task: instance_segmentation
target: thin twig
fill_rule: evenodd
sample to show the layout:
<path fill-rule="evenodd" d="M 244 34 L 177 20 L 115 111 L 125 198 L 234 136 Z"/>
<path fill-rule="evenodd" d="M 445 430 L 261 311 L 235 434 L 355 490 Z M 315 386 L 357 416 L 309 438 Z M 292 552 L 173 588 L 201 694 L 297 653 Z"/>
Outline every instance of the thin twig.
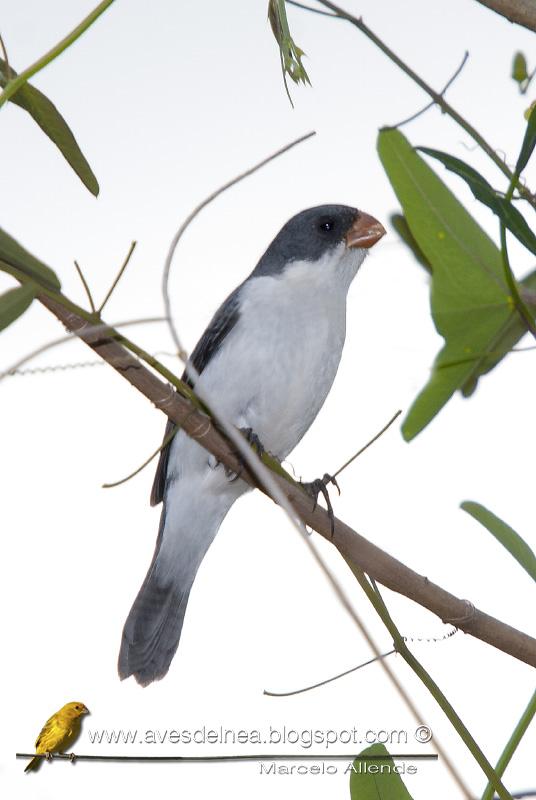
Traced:
<path fill-rule="evenodd" d="M 378 657 L 375 657 L 367 661 L 336 675 L 318 683 L 296 690 L 290 692 L 280 693 L 264 690 L 263 694 L 270 696 L 275 696 L 279 697 L 290 696 L 306 692 L 313 689 L 318 688 L 335 681 L 341 678 L 390 655 L 397 652 L 395 648 Z M 456 627 L 441 638 L 427 638 L 402 637 L 405 642 L 409 641 L 423 643 L 437 643 L 450 638 L 459 631 Z"/>
<path fill-rule="evenodd" d="M 400 415 L 403 411 L 398 410 L 384 427 L 369 441 L 359 450 L 335 472 L 332 477 L 335 478 L 359 456 L 384 434 L 388 429 Z"/>
<path fill-rule="evenodd" d="M 0 35 L 0 46 L 3 56 L 5 64 L 6 76 L 6 82 L 10 82 L 12 72 L 10 67 L 7 49 L 1 34 Z"/>
<path fill-rule="evenodd" d="M 19 369 L 9 372 L 8 377 L 23 376 L 29 376 L 58 371 L 66 371 L 70 369 L 77 369 L 98 366 L 103 366 L 106 362 L 101 359 L 88 361 L 46 365 L 40 367 L 28 368 L 23 370 Z M 164 355 L 175 358 L 176 354 L 163 351 L 158 351 L 152 355 L 155 358 L 160 355 Z"/>
<path fill-rule="evenodd" d="M 535 67 L 531 74 L 527 76 L 527 77 L 522 90 L 520 86 L 520 93 L 524 95 L 526 94 L 531 85 L 532 81 L 536 75 L 536 69 Z"/>
<path fill-rule="evenodd" d="M 125 477 L 115 482 L 102 484 L 102 488 L 114 488 L 125 483 L 138 474 L 172 441 L 179 429 L 176 425 L 168 436 L 164 438 L 164 440 L 160 446 L 135 470 Z"/>
<path fill-rule="evenodd" d="M 96 309 L 92 295 L 88 284 L 86 280 L 82 270 L 76 260 L 74 260 L 74 264 L 83 285 L 90 304 L 91 311 L 94 315 L 96 313 Z"/>
<path fill-rule="evenodd" d="M 202 756 L 143 756 L 139 755 L 129 756 L 122 755 L 59 753 L 54 752 L 49 754 L 23 753 L 16 753 L 16 759 L 31 759 L 35 758 L 51 760 L 90 761 L 140 762 L 144 763 L 151 762 L 203 763 L 222 762 L 259 761 L 342 761 L 352 762 L 356 760 L 370 761 L 374 760 L 385 761 L 386 755 L 376 755 L 348 753 L 344 754 L 315 754 L 311 753 L 285 754 L 272 753 Z M 389 759 L 410 761 L 419 760 L 437 760 L 439 755 L 431 753 L 389 753 Z"/>
<path fill-rule="evenodd" d="M 443 97 L 452 84 L 462 71 L 469 57 L 469 52 L 466 51 L 460 64 L 454 73 L 441 91 L 439 96 Z M 389 127 L 399 128 L 418 118 L 435 105 L 437 104 L 433 100 L 425 106 L 419 111 L 398 123 Z"/>
<path fill-rule="evenodd" d="M 296 2 L 296 0 L 286 0 L 287 5 L 292 5 L 305 10 L 324 16 L 332 17 L 336 19 L 341 19 L 340 15 L 333 13 L 324 11 L 320 9 L 317 9 L 299 2 Z"/>
<path fill-rule="evenodd" d="M 477 144 L 509 179 L 513 179 L 513 173 L 497 153 L 478 131 L 466 120 L 437 92 L 433 89 L 392 50 L 365 24 L 361 18 L 356 17 L 329 0 L 317 0 L 320 4 L 328 8 L 357 28 L 371 41 L 394 63 L 439 105 L 444 113 L 448 114 Z M 536 196 L 518 179 L 516 186 L 524 198 L 536 209 Z"/>
<path fill-rule="evenodd" d="M 117 275 L 104 299 L 100 306 L 98 310 L 98 314 L 100 315 L 116 287 L 122 276 L 129 262 L 137 243 L 136 241 L 132 241 L 131 245 L 123 263 Z"/>
<path fill-rule="evenodd" d="M 328 684 L 354 672 L 362 668 L 386 657 L 396 652 L 396 648 L 389 651 L 377 657 L 375 657 L 357 666 L 315 684 L 296 690 L 288 692 L 280 693 L 264 690 L 263 694 L 268 696 L 281 697 L 291 696 L 306 692 L 311 690 Z"/>
<path fill-rule="evenodd" d="M 162 289 L 165 311 L 171 335 L 179 356 L 183 361 L 187 361 L 188 355 L 180 341 L 172 316 L 171 304 L 169 294 L 169 282 L 171 263 L 178 244 L 185 231 L 201 210 L 209 204 L 225 191 L 281 155 L 315 135 L 316 131 L 311 131 L 281 148 L 223 185 L 206 198 L 192 211 L 181 225 L 172 240 L 165 260 L 162 283 Z"/>
<path fill-rule="evenodd" d="M 8 82 L 0 96 L 0 107 L 8 100 L 34 75 L 46 66 L 66 49 L 88 29 L 96 20 L 115 0 L 102 0 L 102 2 L 86 16 L 82 22 L 78 25 L 65 37 L 50 50 L 41 57 L 29 67 Z"/>
<path fill-rule="evenodd" d="M 92 361 L 68 363 L 66 364 L 46 365 L 42 367 L 38 367 L 23 369 L 19 369 L 9 372 L 7 377 L 21 377 L 32 376 L 60 371 L 98 366 L 104 366 L 106 362 L 99 360 L 92 360 Z"/>
<path fill-rule="evenodd" d="M 30 376 L 48 372 L 61 371 L 97 366 L 101 366 L 105 363 L 101 360 L 91 360 L 91 361 L 55 364 L 21 370 L 10 371 L 7 377 L 26 376 Z M 507 353 L 521 353 L 536 350 L 536 344 L 531 346 L 511 348 Z M 177 358 L 176 353 L 165 351 L 158 351 L 152 355 L 155 357 L 164 355 L 173 358 Z M 491 356 L 503 353 L 498 350 L 496 351 L 490 351 L 484 355 Z M 466 361 L 475 361 L 479 356 L 466 359 Z M 291 463 L 286 461 L 282 463 L 288 463 L 296 476 L 294 468 Z M 451 366 L 453 365 L 462 362 L 452 362 Z"/>
<path fill-rule="evenodd" d="M 17 371 L 21 366 L 42 353 L 54 347 L 80 337 L 80 332 L 76 332 L 63 335 L 37 348 L 20 359 L 5 371 L 0 373 L 0 381 Z M 165 317 L 153 317 L 151 318 L 142 318 L 115 323 L 112 325 L 104 323 L 100 324 L 87 324 L 84 328 L 84 333 L 97 333 L 104 332 L 112 336 L 115 334 L 114 328 L 128 327 L 132 325 L 153 323 L 166 321 Z"/>

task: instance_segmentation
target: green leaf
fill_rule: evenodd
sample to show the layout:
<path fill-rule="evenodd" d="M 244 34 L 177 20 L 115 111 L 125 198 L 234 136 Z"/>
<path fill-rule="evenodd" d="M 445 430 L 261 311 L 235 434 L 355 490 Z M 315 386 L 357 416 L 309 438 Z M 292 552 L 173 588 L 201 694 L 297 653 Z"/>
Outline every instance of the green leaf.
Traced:
<path fill-rule="evenodd" d="M 527 332 L 526 325 L 518 314 L 514 314 L 509 317 L 504 326 L 487 344 L 479 356 L 468 359 L 471 365 L 470 374 L 460 390 L 464 397 L 469 397 L 477 387 L 479 378 L 491 371 L 514 348 Z M 394 214 L 389 217 L 393 227 L 411 250 L 416 260 L 431 274 L 432 266 L 426 258 L 413 236 L 405 218 L 402 214 Z M 536 269 L 521 280 L 519 286 L 521 296 L 526 305 L 536 311 Z"/>
<path fill-rule="evenodd" d="M 27 251 L 15 240 L 0 228 L 0 259 L 19 269 L 26 275 L 35 279 L 38 284 L 58 291 L 61 287 L 60 282 L 55 273 L 46 265 Z"/>
<path fill-rule="evenodd" d="M 432 270 L 431 265 L 424 255 L 418 244 L 413 236 L 405 218 L 402 214 L 395 214 L 390 215 L 390 220 L 393 227 L 411 251 L 418 263 L 426 269 L 429 274 Z"/>
<path fill-rule="evenodd" d="M 359 757 L 352 763 L 350 775 L 350 792 L 351 800 L 413 800 L 401 778 L 399 772 L 405 771 L 405 762 L 396 765 L 384 745 L 380 744 L 375 744 L 363 750 Z M 361 756 L 371 756 L 370 760 Z"/>
<path fill-rule="evenodd" d="M 453 172 L 465 180 L 476 199 L 487 206 L 502 220 L 504 224 L 529 251 L 536 255 L 536 236 L 532 231 L 523 216 L 511 202 L 497 194 L 488 182 L 473 168 L 461 160 L 444 152 L 420 146 L 418 150 L 440 161 L 449 171 Z M 535 120 L 534 128 L 536 134 L 536 115 L 531 115 Z M 531 127 L 530 119 L 527 131 Z"/>
<path fill-rule="evenodd" d="M 533 101 L 529 107 L 525 110 L 524 115 L 525 119 L 528 121 L 530 118 L 533 111 L 536 107 L 536 101 Z"/>
<path fill-rule="evenodd" d="M 41 92 L 26 82 L 9 100 L 13 103 L 27 111 L 43 131 L 58 148 L 72 168 L 87 188 L 93 195 L 97 196 L 99 192 L 98 182 L 87 161 L 80 149 L 68 124 L 52 102 Z M 0 85 L 3 89 L 7 82 L 6 65 L 4 60 L 0 59 Z M 10 67 L 12 77 L 18 74 Z"/>
<path fill-rule="evenodd" d="M 528 75 L 526 59 L 523 53 L 518 51 L 515 54 L 513 59 L 511 76 L 513 80 L 519 84 L 523 84 L 528 79 Z"/>
<path fill-rule="evenodd" d="M 517 175 L 521 174 L 528 162 L 536 145 L 536 106 L 532 106 L 528 119 L 528 123 L 521 149 L 516 165 L 515 171 Z"/>
<path fill-rule="evenodd" d="M 430 380 L 415 400 L 402 426 L 402 432 L 406 440 L 410 440 L 422 430 L 448 401 L 455 391 L 461 389 L 474 374 L 475 362 L 480 361 L 480 371 L 486 366 L 485 353 L 516 312 L 504 280 L 500 251 L 442 181 L 415 151 L 405 137 L 396 129 L 385 129 L 379 133 L 378 148 L 380 158 L 401 205 L 411 232 L 433 269 L 431 295 L 432 314 L 436 328 L 445 340 L 445 345 L 436 358 Z"/>
<path fill-rule="evenodd" d="M 460 507 L 478 521 L 499 541 L 536 582 L 536 556 L 527 543 L 523 540 L 521 536 L 503 521 L 483 506 L 478 503 L 471 501 L 464 501 Z"/>
<path fill-rule="evenodd" d="M 286 12 L 285 0 L 269 0 L 268 9 L 268 19 L 274 36 L 279 46 L 281 66 L 286 94 L 292 106 L 293 106 L 286 79 L 287 74 L 296 85 L 301 82 L 305 85 L 311 83 L 301 58 L 306 53 L 296 45 L 290 33 Z"/>
<path fill-rule="evenodd" d="M 32 284 L 29 284 L 9 290 L 0 296 L 0 331 L 6 328 L 26 311 L 35 297 L 37 287 Z"/>
<path fill-rule="evenodd" d="M 496 336 L 490 340 L 478 358 L 474 359 L 470 375 L 461 388 L 462 394 L 468 398 L 476 388 L 480 377 L 489 372 L 514 348 L 527 332 L 526 324 L 519 314 L 512 314 L 505 323 L 502 329 L 497 331 Z M 519 290 L 523 301 L 530 311 L 536 312 L 536 269 L 520 281 Z"/>

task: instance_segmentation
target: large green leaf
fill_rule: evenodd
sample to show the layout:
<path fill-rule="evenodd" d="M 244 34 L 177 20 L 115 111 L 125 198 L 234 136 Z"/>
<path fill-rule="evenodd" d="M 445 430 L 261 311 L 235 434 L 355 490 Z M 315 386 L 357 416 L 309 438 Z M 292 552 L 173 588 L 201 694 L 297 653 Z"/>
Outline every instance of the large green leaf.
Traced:
<path fill-rule="evenodd" d="M 402 426 L 403 435 L 408 440 L 417 435 L 435 416 L 455 392 L 474 379 L 476 361 L 481 374 L 487 368 L 486 353 L 496 349 L 497 339 L 517 312 L 504 281 L 500 251 L 442 181 L 415 151 L 405 137 L 398 130 L 386 129 L 379 132 L 378 151 L 383 165 L 399 200 L 411 232 L 433 269 L 431 296 L 432 314 L 436 328 L 446 341 L 436 358 L 430 379 L 413 404 Z"/>
<path fill-rule="evenodd" d="M 519 314 L 512 314 L 502 330 L 498 331 L 495 337 L 491 339 L 480 356 L 468 359 L 472 366 L 470 374 L 461 388 L 462 393 L 466 397 L 470 396 L 477 387 L 479 378 L 493 369 L 516 345 L 527 332 L 525 324 Z M 425 257 L 413 236 L 403 214 L 394 213 L 390 215 L 391 223 L 418 262 L 425 268 L 428 273 L 432 272 L 432 267 Z M 536 270 L 520 281 L 520 293 L 526 305 L 536 311 Z"/>
<path fill-rule="evenodd" d="M 35 296 L 37 287 L 32 284 L 28 284 L 9 290 L 0 296 L 0 331 L 7 327 L 27 310 Z"/>
<path fill-rule="evenodd" d="M 381 744 L 375 744 L 363 750 L 359 757 L 352 764 L 350 775 L 350 792 L 351 800 L 413 800 L 398 772 L 400 769 L 404 769 L 404 762 L 396 766 L 385 746 Z M 370 759 L 362 757 L 370 755 Z"/>
<path fill-rule="evenodd" d="M 26 82 L 9 100 L 13 103 L 27 111 L 43 131 L 58 148 L 72 168 L 87 188 L 93 195 L 97 196 L 99 192 L 99 186 L 97 180 L 86 159 L 80 149 L 68 124 L 53 103 L 41 92 Z M 0 59 L 0 87 L 4 87 L 7 83 L 6 64 L 4 60 Z M 10 65 L 12 76 L 17 74 Z"/>
<path fill-rule="evenodd" d="M 450 171 L 463 178 L 468 185 L 476 199 L 491 209 L 504 224 L 529 251 L 536 255 L 536 237 L 523 216 L 511 202 L 498 194 L 482 175 L 464 161 L 444 152 L 420 146 L 418 150 L 440 161 Z"/>
<path fill-rule="evenodd" d="M 0 228 L 0 259 L 17 268 L 26 275 L 35 279 L 38 284 L 42 285 L 55 290 L 59 290 L 61 286 L 60 282 L 53 270 L 27 251 L 14 239 Z"/>
<path fill-rule="evenodd" d="M 528 573 L 536 582 L 536 557 L 533 551 L 517 532 L 486 508 L 480 504 L 473 501 L 464 501 L 460 507 L 485 527 L 508 551 Z"/>

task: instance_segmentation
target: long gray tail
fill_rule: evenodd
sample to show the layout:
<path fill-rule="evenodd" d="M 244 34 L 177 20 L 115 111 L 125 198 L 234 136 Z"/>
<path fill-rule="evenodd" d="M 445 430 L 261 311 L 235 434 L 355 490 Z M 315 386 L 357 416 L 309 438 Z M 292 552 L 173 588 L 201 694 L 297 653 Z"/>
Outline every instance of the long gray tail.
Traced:
<path fill-rule="evenodd" d="M 119 675 L 122 680 L 132 675 L 143 687 L 166 676 L 179 643 L 189 596 L 197 571 L 205 554 L 214 538 L 227 511 L 237 496 L 201 499 L 196 493 L 179 492 L 164 503 L 155 553 L 143 584 L 135 600 L 124 626 L 118 662 Z"/>

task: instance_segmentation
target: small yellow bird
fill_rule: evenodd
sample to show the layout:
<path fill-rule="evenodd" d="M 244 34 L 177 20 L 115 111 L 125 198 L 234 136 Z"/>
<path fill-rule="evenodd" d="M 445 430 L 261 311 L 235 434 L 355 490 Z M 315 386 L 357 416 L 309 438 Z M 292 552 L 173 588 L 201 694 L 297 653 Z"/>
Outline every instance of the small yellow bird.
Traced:
<path fill-rule="evenodd" d="M 37 754 L 45 754 L 63 751 L 76 740 L 80 732 L 82 716 L 90 713 L 86 706 L 79 702 L 70 702 L 65 705 L 48 719 L 37 738 L 35 745 Z M 38 769 L 43 758 L 34 757 L 25 768 L 25 772 Z"/>

